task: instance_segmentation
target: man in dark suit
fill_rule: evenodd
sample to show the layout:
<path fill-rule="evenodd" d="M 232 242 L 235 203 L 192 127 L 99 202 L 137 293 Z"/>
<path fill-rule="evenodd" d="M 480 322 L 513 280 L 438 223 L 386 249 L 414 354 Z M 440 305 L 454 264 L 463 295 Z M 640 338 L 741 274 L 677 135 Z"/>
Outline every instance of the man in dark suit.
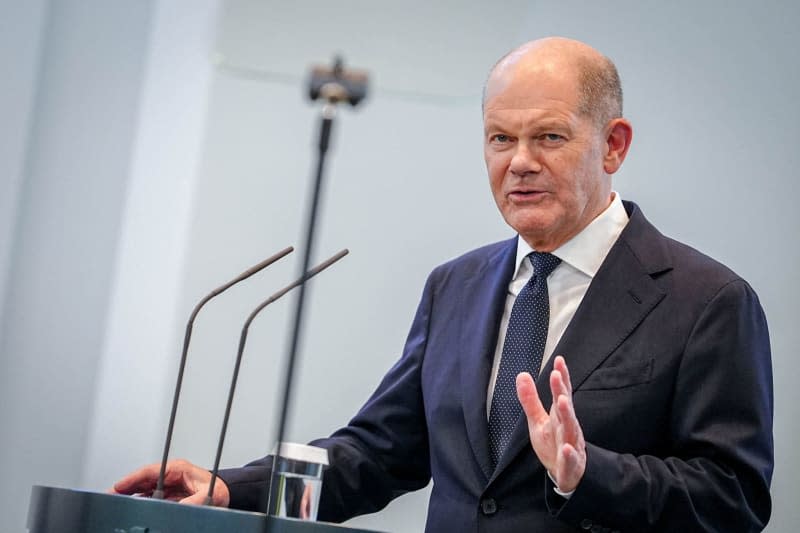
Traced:
<path fill-rule="evenodd" d="M 435 269 L 429 278 L 401 358 L 351 423 L 330 437 L 313 443 L 328 449 L 332 467 L 325 472 L 319 519 L 335 521 L 380 509 L 395 496 L 433 482 L 426 531 L 470 531 L 758 531 L 768 522 L 771 507 L 769 489 L 773 467 L 771 362 L 766 322 L 756 295 L 745 281 L 717 262 L 657 232 L 634 203 L 623 202 L 611 188 L 611 175 L 619 169 L 630 145 L 633 129 L 622 116 L 622 96 L 616 69 L 608 59 L 583 43 L 552 37 L 524 45 L 502 58 L 491 72 L 484 94 L 485 157 L 493 194 L 501 213 L 519 237 L 477 249 Z M 224 470 L 215 503 L 255 509 L 263 497 L 268 460 L 261 460 L 239 469 Z M 172 462 L 174 494 L 192 501 L 202 495 L 208 472 L 183 462 Z M 148 491 L 156 468 L 148 466 L 116 484 L 117 492 Z"/>

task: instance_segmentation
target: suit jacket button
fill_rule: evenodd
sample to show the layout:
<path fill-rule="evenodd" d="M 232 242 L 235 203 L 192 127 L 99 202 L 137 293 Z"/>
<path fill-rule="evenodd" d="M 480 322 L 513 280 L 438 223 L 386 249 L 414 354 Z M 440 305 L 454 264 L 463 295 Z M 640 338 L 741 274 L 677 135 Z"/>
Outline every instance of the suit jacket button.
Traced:
<path fill-rule="evenodd" d="M 496 513 L 498 509 L 496 501 L 492 498 L 486 498 L 480 501 L 481 510 L 483 514 L 488 516 L 492 515 Z"/>
<path fill-rule="evenodd" d="M 580 523 L 580 527 L 585 530 L 590 530 L 593 524 L 591 520 L 587 519 L 583 519 Z"/>

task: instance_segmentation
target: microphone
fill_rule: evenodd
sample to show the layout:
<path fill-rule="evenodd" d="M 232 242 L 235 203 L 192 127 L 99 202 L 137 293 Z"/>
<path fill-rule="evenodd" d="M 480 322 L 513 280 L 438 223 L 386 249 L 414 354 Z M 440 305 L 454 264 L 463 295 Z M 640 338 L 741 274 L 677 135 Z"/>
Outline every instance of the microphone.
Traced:
<path fill-rule="evenodd" d="M 151 497 L 157 499 L 164 499 L 164 483 L 168 458 L 183 378 L 194 321 L 201 308 L 209 301 L 232 286 L 248 278 L 292 252 L 294 248 L 290 246 L 278 252 L 272 256 L 251 267 L 235 278 L 210 292 L 196 305 L 191 314 L 186 327 L 181 357 L 167 432 L 157 485 Z"/>
<path fill-rule="evenodd" d="M 236 359 L 221 430 L 209 488 L 204 505 L 210 505 L 211 503 L 218 472 L 234 395 L 244 349 L 250 325 L 257 315 L 266 307 L 280 298 L 291 290 L 301 285 L 314 276 L 331 266 L 349 253 L 348 249 L 344 249 L 305 273 L 306 274 L 280 290 L 258 305 L 251 313 L 246 320 L 241 331 Z"/>
<path fill-rule="evenodd" d="M 333 67 L 319 66 L 312 67 L 308 83 L 308 97 L 313 101 L 321 98 L 332 104 L 346 102 L 352 106 L 356 106 L 366 97 L 368 89 L 368 74 L 363 71 L 344 68 L 342 57 L 335 57 Z"/>

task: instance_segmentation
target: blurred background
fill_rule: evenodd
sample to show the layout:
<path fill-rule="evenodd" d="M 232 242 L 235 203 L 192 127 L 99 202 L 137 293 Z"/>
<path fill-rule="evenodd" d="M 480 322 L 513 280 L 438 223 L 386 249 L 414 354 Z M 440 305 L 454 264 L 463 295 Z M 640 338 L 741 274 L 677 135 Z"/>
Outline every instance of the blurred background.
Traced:
<path fill-rule="evenodd" d="M 585 40 L 616 61 L 623 81 L 626 115 L 634 123 L 634 144 L 614 186 L 624 198 L 635 200 L 659 229 L 716 257 L 748 280 L 760 295 L 771 327 L 775 381 L 776 464 L 771 532 L 793 531 L 800 520 L 800 475 L 797 313 L 800 215 L 797 208 L 800 131 L 799 3 L 791 1 L 740 2 L 679 0 L 674 2 L 404 1 L 136 0 L 1 0 L 0 5 L 0 425 L 0 510 L 6 531 L 23 531 L 31 484 L 104 490 L 127 471 L 159 459 L 185 321 L 194 304 L 210 289 L 288 244 L 299 246 L 315 155 L 319 107 L 304 99 L 308 67 L 342 54 L 348 65 L 370 70 L 372 86 L 368 100 L 356 110 L 342 109 L 335 126 L 315 256 L 319 260 L 347 246 L 352 254 L 311 284 L 288 437 L 299 442 L 325 435 L 347 422 L 399 355 L 427 273 L 436 265 L 474 247 L 512 236 L 493 205 L 482 159 L 480 93 L 488 69 L 506 50 L 533 38 L 556 34 Z M 241 324 L 253 306 L 296 276 L 301 254 L 297 253 L 214 301 L 197 320 L 171 456 L 211 465 Z M 293 299 L 288 297 L 264 312 L 252 326 L 222 464 L 234 467 L 271 450 Z M 380 513 L 351 523 L 398 533 L 422 531 L 428 491 L 401 497 Z"/>

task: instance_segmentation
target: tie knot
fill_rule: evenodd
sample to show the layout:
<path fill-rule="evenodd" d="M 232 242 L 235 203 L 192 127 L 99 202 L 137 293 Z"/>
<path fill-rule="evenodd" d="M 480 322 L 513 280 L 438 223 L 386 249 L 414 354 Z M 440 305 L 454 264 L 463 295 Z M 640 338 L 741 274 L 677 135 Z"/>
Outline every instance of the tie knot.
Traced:
<path fill-rule="evenodd" d="M 550 253 L 533 252 L 528 255 L 534 270 L 534 276 L 544 279 L 548 277 L 552 272 L 560 263 L 561 259 Z"/>

